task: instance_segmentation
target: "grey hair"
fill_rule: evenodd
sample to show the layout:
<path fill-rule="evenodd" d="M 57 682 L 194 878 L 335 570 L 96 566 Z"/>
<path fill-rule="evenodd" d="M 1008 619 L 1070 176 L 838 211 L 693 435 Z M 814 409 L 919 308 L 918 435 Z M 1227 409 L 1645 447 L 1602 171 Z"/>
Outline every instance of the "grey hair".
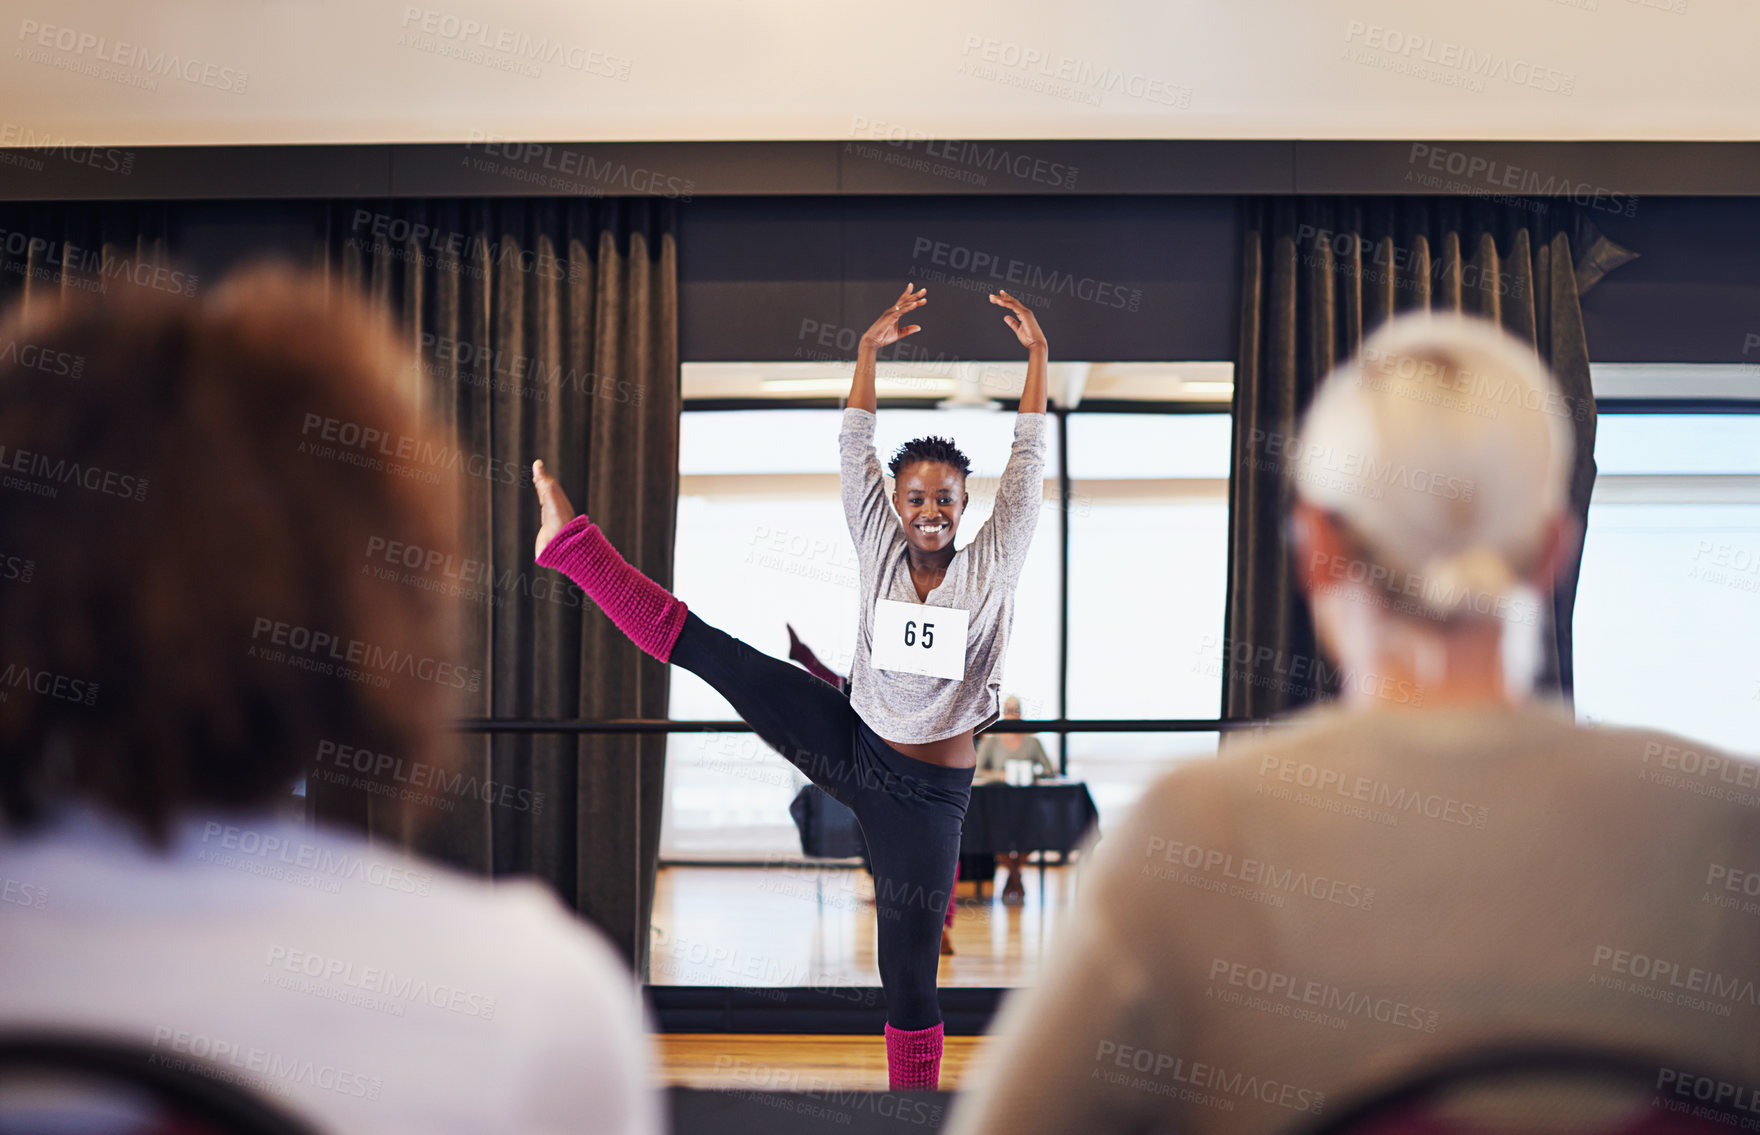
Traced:
<path fill-rule="evenodd" d="M 1590 408 L 1566 400 L 1532 348 L 1480 318 L 1424 312 L 1392 319 L 1324 380 L 1287 455 L 1297 496 L 1343 521 L 1385 586 L 1391 583 L 1428 614 L 1440 619 L 1491 613 L 1535 565 L 1549 525 L 1567 506 L 1574 445 L 1570 417 Z"/>

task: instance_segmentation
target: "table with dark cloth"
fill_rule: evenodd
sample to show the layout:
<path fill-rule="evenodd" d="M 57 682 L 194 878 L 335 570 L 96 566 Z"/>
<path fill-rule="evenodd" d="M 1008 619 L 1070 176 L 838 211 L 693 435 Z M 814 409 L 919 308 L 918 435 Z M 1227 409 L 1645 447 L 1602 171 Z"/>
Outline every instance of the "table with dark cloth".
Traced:
<path fill-rule="evenodd" d="M 991 782 L 974 785 L 962 832 L 961 857 L 1037 851 L 1069 852 L 1077 847 L 1097 822 L 1097 809 L 1084 782 L 1057 782 L 1018 786 Z M 852 813 L 813 784 L 802 787 L 789 808 L 801 837 L 803 854 L 818 857 L 866 856 L 860 830 Z"/>

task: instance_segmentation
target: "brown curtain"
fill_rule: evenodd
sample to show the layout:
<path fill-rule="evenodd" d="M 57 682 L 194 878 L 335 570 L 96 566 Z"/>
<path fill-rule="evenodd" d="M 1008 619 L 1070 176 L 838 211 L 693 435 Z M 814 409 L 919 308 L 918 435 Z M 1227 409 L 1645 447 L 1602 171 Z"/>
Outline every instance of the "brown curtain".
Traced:
<path fill-rule="evenodd" d="M 168 213 L 165 204 L 148 202 L 110 204 L 52 203 L 0 205 L 0 303 L 29 302 L 61 295 L 102 295 L 106 289 L 124 282 L 135 282 L 174 294 L 194 296 L 202 283 L 191 271 L 169 268 Z"/>
<path fill-rule="evenodd" d="M 538 516 L 529 467 L 538 456 L 633 565 L 670 586 L 677 493 L 679 390 L 674 212 L 667 201 L 571 199 L 333 202 L 323 256 L 328 266 L 388 308 L 423 362 L 409 380 L 434 424 L 456 439 L 464 496 L 459 523 L 463 563 L 429 572 L 429 579 L 457 584 L 465 597 L 465 659 L 483 673 L 473 715 L 506 719 L 588 719 L 667 716 L 668 668 L 640 653 L 571 583 L 532 564 Z M 452 795 L 414 832 L 389 832 L 386 810 L 368 799 L 319 795 L 317 813 L 411 842 L 427 853 L 479 872 L 535 874 L 610 935 L 638 974 L 644 973 L 659 839 L 665 736 L 466 735 L 463 770 L 483 791 Z"/>
<path fill-rule="evenodd" d="M 1635 256 L 1602 236 L 1581 210 L 1567 203 L 1536 201 L 1526 207 L 1474 199 L 1284 197 L 1243 202 L 1241 322 L 1235 385 L 1228 612 L 1222 698 L 1226 718 L 1266 718 L 1333 694 L 1330 669 L 1316 670 L 1317 648 L 1307 606 L 1300 595 L 1283 538 L 1289 488 L 1281 455 L 1320 379 L 1381 323 L 1402 310 L 1431 308 L 1482 315 L 1535 346 L 1573 407 L 1577 452 L 1569 503 L 1580 524 L 1586 518 L 1594 477 L 1595 418 L 1579 299 L 1603 274 Z M 1564 568 L 1552 599 L 1541 685 L 1569 697 L 1572 687 L 1571 622 L 1581 550 Z"/>

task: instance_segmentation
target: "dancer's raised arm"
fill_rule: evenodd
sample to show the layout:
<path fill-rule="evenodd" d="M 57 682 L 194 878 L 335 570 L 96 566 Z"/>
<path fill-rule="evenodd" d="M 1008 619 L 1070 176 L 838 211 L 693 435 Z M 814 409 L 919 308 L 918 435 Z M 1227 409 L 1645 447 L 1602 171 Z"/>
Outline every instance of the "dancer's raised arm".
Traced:
<path fill-rule="evenodd" d="M 1029 353 L 1027 376 L 1019 404 L 1011 452 L 1000 480 L 991 517 L 985 522 L 972 546 L 981 558 L 989 558 L 1000 565 L 1003 578 L 1013 581 L 1023 567 L 1043 502 L 1047 392 L 1048 348 L 1045 336 L 1032 312 L 1005 291 L 1000 291 L 989 300 L 1009 310 L 1004 320 Z"/>
<path fill-rule="evenodd" d="M 926 303 L 926 288 L 914 291 L 908 284 L 897 301 L 880 316 L 861 337 L 851 389 L 846 406 L 874 413 L 877 408 L 875 382 L 878 350 L 922 329 L 919 325 L 897 326 L 901 317 Z"/>
<path fill-rule="evenodd" d="M 875 376 L 878 350 L 921 329 L 917 324 L 898 326 L 901 317 L 926 303 L 926 289 L 914 291 L 908 286 L 893 305 L 885 311 L 861 337 L 853 381 L 839 436 L 841 493 L 849 529 L 858 552 L 875 555 L 898 530 L 898 518 L 887 498 L 885 483 L 873 445 L 876 407 Z"/>
<path fill-rule="evenodd" d="M 1011 314 L 1005 316 L 1005 321 L 1023 346 L 1028 349 L 1028 370 L 1018 409 L 1020 413 L 1045 413 L 1047 408 L 1048 362 L 1048 346 L 1044 335 L 1034 315 L 1008 292 L 1001 290 L 989 297 L 991 303 L 1005 307 Z"/>

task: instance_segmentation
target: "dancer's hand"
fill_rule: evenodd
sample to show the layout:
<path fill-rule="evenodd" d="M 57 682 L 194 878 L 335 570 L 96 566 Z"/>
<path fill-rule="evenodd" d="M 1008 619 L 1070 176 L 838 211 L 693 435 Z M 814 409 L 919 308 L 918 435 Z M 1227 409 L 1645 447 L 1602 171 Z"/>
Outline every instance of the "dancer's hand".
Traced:
<path fill-rule="evenodd" d="M 535 544 L 535 557 L 542 554 L 544 550 L 566 524 L 574 518 L 576 513 L 558 481 L 547 472 L 542 459 L 533 462 L 533 483 L 539 499 L 541 514 L 541 521 Z"/>
<path fill-rule="evenodd" d="M 926 287 L 915 292 L 908 284 L 897 301 L 878 318 L 862 336 L 861 343 L 863 347 L 878 350 L 919 331 L 921 326 L 913 324 L 900 328 L 897 323 L 904 315 L 926 303 Z"/>
<path fill-rule="evenodd" d="M 989 297 L 991 303 L 1004 307 L 1013 313 L 1004 317 L 1007 324 L 1014 332 L 1021 345 L 1032 351 L 1048 352 L 1046 338 L 1034 315 L 1016 299 L 1003 289 Z"/>

